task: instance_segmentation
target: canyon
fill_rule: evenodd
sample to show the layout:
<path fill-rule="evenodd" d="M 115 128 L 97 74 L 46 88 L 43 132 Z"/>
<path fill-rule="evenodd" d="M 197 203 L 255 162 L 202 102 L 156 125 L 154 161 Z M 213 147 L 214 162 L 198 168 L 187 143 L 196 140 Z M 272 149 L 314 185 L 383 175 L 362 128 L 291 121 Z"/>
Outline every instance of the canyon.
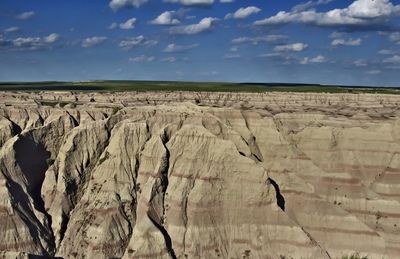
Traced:
<path fill-rule="evenodd" d="M 385 94 L 272 93 L 147 92 L 0 92 L 0 258 L 56 257 L 61 258 L 340 258 L 358 253 L 369 258 L 398 258 L 400 251 L 400 96 Z"/>

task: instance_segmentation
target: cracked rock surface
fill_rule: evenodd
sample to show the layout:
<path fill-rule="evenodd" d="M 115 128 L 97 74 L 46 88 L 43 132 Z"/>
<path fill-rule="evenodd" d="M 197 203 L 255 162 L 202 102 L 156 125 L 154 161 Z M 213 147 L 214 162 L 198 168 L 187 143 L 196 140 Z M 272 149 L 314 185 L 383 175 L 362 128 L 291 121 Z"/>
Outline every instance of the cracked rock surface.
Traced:
<path fill-rule="evenodd" d="M 230 93 L 61 93 L 42 92 L 28 93 L 0 93 L 0 246 L 0 258 L 56 257 L 61 258 L 282 258 L 340 258 L 357 252 L 370 258 L 397 258 L 400 252 L 400 97 L 392 95 L 370 95 L 295 93 L 238 94 Z"/>

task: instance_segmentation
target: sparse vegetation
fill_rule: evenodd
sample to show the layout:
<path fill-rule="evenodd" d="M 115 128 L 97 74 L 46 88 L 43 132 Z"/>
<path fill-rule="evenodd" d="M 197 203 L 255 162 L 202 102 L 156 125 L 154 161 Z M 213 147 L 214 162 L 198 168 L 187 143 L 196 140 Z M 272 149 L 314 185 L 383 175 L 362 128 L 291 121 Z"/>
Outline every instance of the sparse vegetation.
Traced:
<path fill-rule="evenodd" d="M 343 256 L 342 257 L 341 259 L 368 259 L 368 256 L 362 256 L 358 253 L 355 253 L 355 254 Z"/>
<path fill-rule="evenodd" d="M 64 82 L 0 82 L 0 91 L 91 91 L 135 91 L 139 92 L 152 91 L 193 91 L 216 92 L 315 92 L 338 93 L 353 93 L 351 94 L 364 93 L 400 94 L 400 88 L 376 87 L 350 86 L 322 85 L 314 84 L 299 84 L 261 83 L 233 83 L 211 82 L 187 82 L 165 81 L 111 81 Z M 54 103 L 45 103 L 49 105 Z M 96 102 L 93 98 L 92 102 Z"/>
<path fill-rule="evenodd" d="M 98 164 L 100 165 L 106 160 L 110 157 L 110 155 L 108 151 L 106 151 L 104 156 L 99 160 Z"/>

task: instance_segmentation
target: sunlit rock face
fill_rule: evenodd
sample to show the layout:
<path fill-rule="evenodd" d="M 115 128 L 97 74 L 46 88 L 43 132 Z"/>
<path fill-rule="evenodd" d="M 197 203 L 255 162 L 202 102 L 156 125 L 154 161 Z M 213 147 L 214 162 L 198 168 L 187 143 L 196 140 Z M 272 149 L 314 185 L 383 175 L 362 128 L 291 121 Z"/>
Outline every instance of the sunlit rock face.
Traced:
<path fill-rule="evenodd" d="M 0 258 L 28 258 L 35 256 L 74 258 L 281 258 L 338 258 L 356 253 L 373 258 L 397 258 L 400 252 L 400 97 L 392 95 L 312 94 L 274 93 L 252 94 L 217 93 L 60 93 L 39 92 L 35 93 L 0 93 Z"/>

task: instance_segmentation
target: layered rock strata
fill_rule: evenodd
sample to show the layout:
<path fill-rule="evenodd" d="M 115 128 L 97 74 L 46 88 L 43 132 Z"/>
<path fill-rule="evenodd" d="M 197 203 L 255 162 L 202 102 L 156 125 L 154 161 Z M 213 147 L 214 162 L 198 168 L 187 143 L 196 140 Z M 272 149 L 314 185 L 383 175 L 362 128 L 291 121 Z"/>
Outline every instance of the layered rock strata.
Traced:
<path fill-rule="evenodd" d="M 370 258 L 396 258 L 400 253 L 400 126 L 399 97 L 392 95 L 302 94 L 281 93 L 257 94 L 189 93 L 0 93 L 3 102 L 0 112 L 0 258 L 28 258 L 35 256 L 74 258 L 340 258 L 357 252 Z"/>

